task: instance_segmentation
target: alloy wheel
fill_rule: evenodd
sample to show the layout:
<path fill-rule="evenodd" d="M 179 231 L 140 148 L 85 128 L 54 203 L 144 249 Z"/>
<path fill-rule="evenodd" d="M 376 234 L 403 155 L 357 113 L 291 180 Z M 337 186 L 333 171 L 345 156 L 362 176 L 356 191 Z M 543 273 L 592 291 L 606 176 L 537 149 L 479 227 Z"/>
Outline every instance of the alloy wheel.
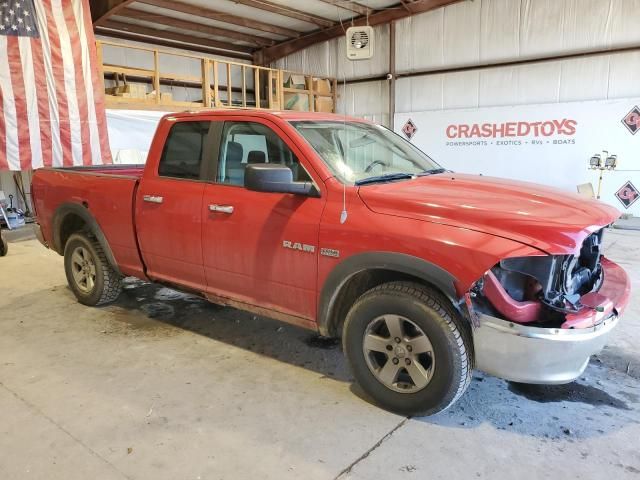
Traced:
<path fill-rule="evenodd" d="M 388 314 L 376 318 L 370 322 L 365 331 L 363 339 L 363 350 L 368 367 L 375 377 L 388 388 L 399 393 L 414 393 L 423 389 L 427 386 L 433 377 L 435 366 L 435 358 L 432 345 L 429 339 L 422 329 L 414 322 L 402 316 Z"/>
<path fill-rule="evenodd" d="M 78 289 L 84 293 L 90 293 L 94 289 L 96 278 L 96 266 L 93 257 L 87 249 L 81 246 L 75 248 L 71 257 L 71 264 L 73 277 Z"/>

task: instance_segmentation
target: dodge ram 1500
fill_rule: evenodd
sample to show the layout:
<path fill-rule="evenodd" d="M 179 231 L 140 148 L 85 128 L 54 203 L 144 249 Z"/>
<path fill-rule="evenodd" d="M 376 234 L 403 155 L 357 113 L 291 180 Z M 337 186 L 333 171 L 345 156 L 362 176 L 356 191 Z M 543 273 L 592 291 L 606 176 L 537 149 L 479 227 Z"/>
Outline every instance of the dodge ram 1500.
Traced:
<path fill-rule="evenodd" d="M 160 122 L 145 166 L 114 166 L 47 168 L 36 171 L 32 187 L 42 244 L 63 255 L 68 283 L 80 303 L 93 306 L 117 300 L 124 276 L 132 276 L 191 292 L 209 299 L 340 338 L 357 383 L 382 407 L 406 414 L 431 414 L 449 407 L 466 391 L 474 368 L 520 383 L 567 383 L 579 376 L 594 353 L 601 349 L 628 302 L 630 285 L 625 271 L 602 254 L 604 229 L 620 215 L 613 207 L 552 188 L 529 183 L 449 172 L 410 143 L 383 127 L 363 120 L 327 114 L 217 110 L 166 115 Z"/>

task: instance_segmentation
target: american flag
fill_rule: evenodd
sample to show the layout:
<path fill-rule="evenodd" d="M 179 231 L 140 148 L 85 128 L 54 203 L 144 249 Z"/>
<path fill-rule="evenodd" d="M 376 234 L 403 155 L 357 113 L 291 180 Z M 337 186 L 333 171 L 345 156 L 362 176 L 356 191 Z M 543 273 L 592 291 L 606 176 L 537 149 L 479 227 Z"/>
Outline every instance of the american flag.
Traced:
<path fill-rule="evenodd" d="M 111 163 L 107 133 L 102 82 L 98 75 L 97 59 L 88 0 L 0 0 L 0 170 L 26 170 L 49 166 L 66 166 Z"/>

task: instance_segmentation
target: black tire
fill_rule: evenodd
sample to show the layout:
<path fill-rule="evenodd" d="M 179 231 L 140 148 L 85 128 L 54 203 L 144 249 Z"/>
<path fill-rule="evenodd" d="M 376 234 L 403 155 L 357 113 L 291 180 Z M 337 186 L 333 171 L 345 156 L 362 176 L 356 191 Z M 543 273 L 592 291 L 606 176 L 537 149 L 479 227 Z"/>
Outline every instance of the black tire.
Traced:
<path fill-rule="evenodd" d="M 0 232 L 0 257 L 6 256 L 8 252 L 8 242 L 6 242 L 2 237 Z"/>
<path fill-rule="evenodd" d="M 70 236 L 65 246 L 64 255 L 65 271 L 69 286 L 80 303 L 90 306 L 97 306 L 115 301 L 121 293 L 122 287 L 122 276 L 113 269 L 108 261 L 101 245 L 94 237 L 83 233 L 78 233 Z M 72 256 L 79 250 L 86 252 L 86 260 L 95 266 L 95 278 L 92 277 L 91 284 L 78 282 L 74 276 L 74 266 Z"/>
<path fill-rule="evenodd" d="M 356 380 L 363 390 L 376 402 L 385 409 L 407 416 L 435 414 L 448 408 L 461 397 L 469 385 L 472 373 L 472 347 L 469 330 L 465 328 L 464 321 L 445 297 L 435 290 L 416 283 L 404 282 L 390 282 L 371 289 L 360 297 L 351 308 L 346 318 L 343 333 L 343 347 Z M 390 329 L 386 329 L 386 315 L 398 319 L 404 332 L 413 329 L 413 333 L 424 334 L 431 350 L 419 357 L 410 353 L 412 348 L 406 346 L 420 337 L 402 336 L 408 340 L 397 344 L 400 348 L 396 351 L 396 344 L 391 341 Z M 365 354 L 365 336 L 371 333 L 372 325 L 380 325 L 384 324 L 379 338 L 392 344 L 384 346 L 386 350 L 393 349 L 382 354 L 369 350 Z M 424 379 L 426 386 L 414 383 L 408 369 L 401 368 L 404 361 L 411 366 L 411 358 L 415 363 L 422 362 L 422 372 L 428 372 Z M 395 374 L 396 383 L 388 387 L 380 378 L 382 369 L 393 359 L 394 365 L 389 368 L 401 370 Z M 379 361 L 384 363 L 375 373 L 370 365 Z"/>

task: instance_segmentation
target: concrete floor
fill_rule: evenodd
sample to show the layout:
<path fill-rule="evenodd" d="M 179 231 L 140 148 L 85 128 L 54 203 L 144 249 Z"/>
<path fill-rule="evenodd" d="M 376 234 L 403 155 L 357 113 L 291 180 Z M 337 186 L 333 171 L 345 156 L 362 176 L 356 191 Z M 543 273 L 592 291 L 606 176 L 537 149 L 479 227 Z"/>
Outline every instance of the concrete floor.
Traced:
<path fill-rule="evenodd" d="M 97 309 L 80 306 L 66 287 L 61 258 L 30 240 L 10 244 L 9 256 L 0 259 L 0 444 L 0 479 L 298 479 L 607 478 L 640 478 L 640 232 L 607 231 L 608 255 L 625 266 L 634 279 L 632 303 L 610 346 L 592 361 L 583 377 L 572 385 L 524 388 L 477 372 L 468 393 L 453 408 L 435 417 L 406 419 L 386 412 L 368 403 L 352 382 L 338 345 L 320 341 L 309 332 L 230 309 L 223 309 L 161 287 L 131 281 L 117 304 Z"/>

